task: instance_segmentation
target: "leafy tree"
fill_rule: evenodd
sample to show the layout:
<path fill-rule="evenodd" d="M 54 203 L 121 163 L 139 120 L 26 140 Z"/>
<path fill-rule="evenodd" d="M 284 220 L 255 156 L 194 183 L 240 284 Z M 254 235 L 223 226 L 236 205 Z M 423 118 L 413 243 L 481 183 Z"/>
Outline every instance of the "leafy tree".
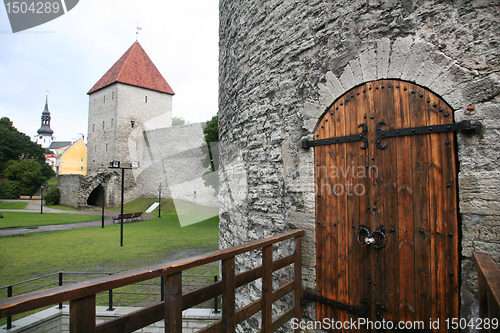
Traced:
<path fill-rule="evenodd" d="M 41 184 L 47 180 L 42 173 L 42 166 L 36 161 L 32 159 L 27 159 L 16 161 L 12 160 L 7 162 L 7 166 L 4 171 L 4 175 L 9 181 L 7 187 L 10 193 L 17 196 L 24 195 L 32 195 Z"/>
<path fill-rule="evenodd" d="M 213 142 L 217 142 L 219 141 L 218 130 L 218 117 L 217 115 L 210 118 L 212 119 L 206 122 L 206 127 L 203 131 L 205 135 L 205 139 L 207 143 Z"/>
<path fill-rule="evenodd" d="M 60 195 L 60 191 L 58 187 L 51 187 L 47 192 L 44 197 L 45 201 L 47 205 L 55 205 L 59 204 Z"/>
<path fill-rule="evenodd" d="M 202 148 L 205 157 L 202 162 L 205 167 L 211 166 L 211 172 L 206 172 L 202 177 L 206 186 L 210 186 L 214 188 L 217 194 L 219 190 L 219 184 L 218 175 L 215 171 L 219 161 L 218 132 L 218 115 L 212 117 L 212 119 L 206 122 L 206 126 L 203 131 L 205 136 L 205 140 L 208 146 Z"/>
<path fill-rule="evenodd" d="M 51 168 L 45 161 L 45 153 L 51 152 L 43 148 L 38 144 L 31 141 L 29 136 L 18 131 L 13 125 L 12 121 L 5 116 L 0 119 L 0 178 L 5 177 L 11 180 L 21 182 L 8 185 L 11 194 L 15 194 L 21 192 L 29 191 L 31 184 L 24 184 L 22 180 L 18 179 L 10 179 L 5 173 L 5 171 L 11 161 L 19 161 L 24 160 L 38 163 L 41 176 L 38 180 L 38 185 L 55 175 L 54 171 Z M 17 173 L 12 170 L 10 172 L 11 177 Z M 33 170 L 34 165 L 29 162 L 30 168 Z M 16 192 L 11 191 L 11 189 L 16 189 Z M 24 167 L 26 170 L 28 163 Z M 21 195 L 30 195 L 30 193 Z M 28 188 L 22 189 L 23 186 Z"/>
<path fill-rule="evenodd" d="M 172 117 L 172 126 L 174 126 L 185 125 L 186 123 L 186 122 L 183 118 L 179 117 L 174 117 L 176 116 Z"/>

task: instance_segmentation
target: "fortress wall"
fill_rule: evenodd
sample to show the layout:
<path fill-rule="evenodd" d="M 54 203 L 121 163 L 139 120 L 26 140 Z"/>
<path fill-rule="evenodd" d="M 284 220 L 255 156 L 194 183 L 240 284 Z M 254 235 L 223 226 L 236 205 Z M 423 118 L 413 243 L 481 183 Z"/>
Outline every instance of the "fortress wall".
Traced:
<path fill-rule="evenodd" d="M 307 292 L 315 292 L 315 229 L 314 160 L 313 149 L 304 150 L 299 147 L 302 139 L 310 139 L 320 116 L 343 93 L 361 83 L 383 78 L 396 78 L 416 83 L 431 90 L 443 98 L 454 110 L 455 121 L 469 119 L 479 127 L 478 135 L 466 136 L 458 133 L 459 193 L 462 233 L 462 266 L 461 309 L 463 317 L 477 316 L 476 271 L 471 256 L 472 250 L 488 251 L 498 263 L 500 248 L 500 219 L 499 147 L 500 109 L 499 4 L 492 0 L 455 1 L 383 0 L 286 1 L 282 0 L 237 2 L 220 0 L 219 107 L 220 159 L 221 172 L 220 247 L 225 248 L 296 228 L 305 228 L 303 268 L 303 286 Z M 256 299 L 260 291 L 258 283 L 239 290 L 236 304 L 240 307 Z M 258 255 L 238 258 L 237 266 L 248 270 L 258 264 L 262 258 Z M 239 326 L 241 333 L 258 327 L 258 318 Z M 315 318 L 315 309 L 311 306 L 305 309 L 309 318 Z M 275 249 L 275 253 L 290 251 L 287 246 Z M 285 305 L 278 305 L 273 309 L 276 315 Z M 466 110 L 473 104 L 474 110 Z"/>

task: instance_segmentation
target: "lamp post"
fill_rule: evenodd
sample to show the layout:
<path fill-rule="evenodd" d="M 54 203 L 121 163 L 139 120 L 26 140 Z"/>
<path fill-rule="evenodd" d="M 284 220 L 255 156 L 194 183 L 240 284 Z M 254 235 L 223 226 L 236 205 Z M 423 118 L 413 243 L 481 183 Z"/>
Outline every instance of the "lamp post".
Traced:
<path fill-rule="evenodd" d="M 43 214 L 43 190 L 46 184 L 42 184 L 41 187 L 41 212 L 39 213 Z"/>
<path fill-rule="evenodd" d="M 130 162 L 130 167 L 121 167 L 120 165 L 120 161 L 111 161 L 110 164 L 109 168 L 120 169 L 122 170 L 121 185 L 121 205 L 120 226 L 121 224 L 120 231 L 120 246 L 123 247 L 123 215 L 124 195 L 124 170 L 127 169 L 134 169 L 139 167 L 139 162 L 134 162 L 136 161 Z"/>
<path fill-rule="evenodd" d="M 104 177 L 103 176 L 101 184 L 102 186 L 102 228 L 104 228 L 104 221 L 105 217 L 104 213 L 105 201 L 105 190 L 106 182 Z"/>
<path fill-rule="evenodd" d="M 161 182 L 158 187 L 159 197 L 159 212 L 158 216 L 160 219 L 161 215 L 161 193 L 162 187 Z"/>

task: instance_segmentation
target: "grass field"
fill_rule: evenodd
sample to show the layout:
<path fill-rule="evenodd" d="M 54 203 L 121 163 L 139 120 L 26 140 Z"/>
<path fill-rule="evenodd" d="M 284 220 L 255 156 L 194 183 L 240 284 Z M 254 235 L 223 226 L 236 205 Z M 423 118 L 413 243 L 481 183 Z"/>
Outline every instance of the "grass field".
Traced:
<path fill-rule="evenodd" d="M 39 214 L 41 213 L 21 212 L 7 212 L 3 211 L 4 218 L 0 219 L 0 229 L 4 228 L 21 227 L 30 227 L 46 225 L 63 224 L 85 222 L 99 220 L 102 218 L 98 215 L 70 214 L 48 213 Z"/>
<path fill-rule="evenodd" d="M 25 209 L 28 204 L 28 202 L 16 202 L 4 201 L 0 201 L 0 209 Z"/>
<path fill-rule="evenodd" d="M 60 271 L 93 272 L 119 272 L 157 264 L 215 250 L 218 248 L 218 217 L 184 227 L 180 227 L 176 214 L 162 212 L 162 218 L 154 217 L 145 221 L 124 224 L 124 246 L 120 248 L 120 224 L 112 225 L 104 228 L 96 227 L 28 234 L 18 236 L 0 237 L 0 287 L 25 280 Z M 156 300 L 160 296 L 150 296 L 129 294 L 115 295 L 115 305 L 140 306 Z M 159 285 L 146 287 L 133 285 L 115 291 L 128 293 L 143 292 L 159 293 Z M 189 270 L 186 274 L 218 274 L 218 264 L 213 264 Z M 14 287 L 14 294 L 42 285 L 48 281 L 38 281 L 28 286 Z M 106 305 L 107 295 L 98 295 L 98 305 Z M 188 282 L 193 281 L 198 284 L 201 278 L 188 278 Z M 0 289 L 0 298 L 5 297 L 6 289 Z M 68 217 L 76 215 L 62 214 L 52 214 Z M 75 281 L 90 277 L 79 276 Z M 13 317 L 14 321 L 24 315 L 20 315 Z M 5 319 L 1 319 L 0 325 L 5 324 Z M 53 282 L 57 281 L 57 276 L 53 276 Z"/>

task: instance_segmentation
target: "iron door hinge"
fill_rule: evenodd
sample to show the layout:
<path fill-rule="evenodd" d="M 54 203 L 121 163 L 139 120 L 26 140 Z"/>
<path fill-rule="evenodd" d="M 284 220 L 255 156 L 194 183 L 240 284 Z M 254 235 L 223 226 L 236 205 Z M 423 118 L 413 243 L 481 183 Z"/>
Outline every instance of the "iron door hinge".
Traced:
<path fill-rule="evenodd" d="M 366 137 L 367 129 L 367 124 L 362 123 L 357 126 L 362 128 L 362 132 L 358 134 L 343 136 L 324 139 L 316 140 L 302 140 L 302 148 L 306 148 L 324 145 L 327 145 L 341 143 L 352 142 L 363 141 L 364 145 L 360 149 L 366 149 L 368 145 L 368 141 Z"/>
<path fill-rule="evenodd" d="M 475 127 L 471 125 L 470 120 L 463 120 L 462 122 L 449 124 L 435 125 L 426 126 L 395 129 L 386 130 L 382 130 L 381 126 L 387 124 L 383 121 L 379 121 L 376 128 L 377 132 L 376 144 L 379 149 L 386 149 L 388 145 L 382 145 L 382 140 L 391 137 L 405 136 L 418 135 L 447 132 L 460 131 L 474 131 Z"/>

